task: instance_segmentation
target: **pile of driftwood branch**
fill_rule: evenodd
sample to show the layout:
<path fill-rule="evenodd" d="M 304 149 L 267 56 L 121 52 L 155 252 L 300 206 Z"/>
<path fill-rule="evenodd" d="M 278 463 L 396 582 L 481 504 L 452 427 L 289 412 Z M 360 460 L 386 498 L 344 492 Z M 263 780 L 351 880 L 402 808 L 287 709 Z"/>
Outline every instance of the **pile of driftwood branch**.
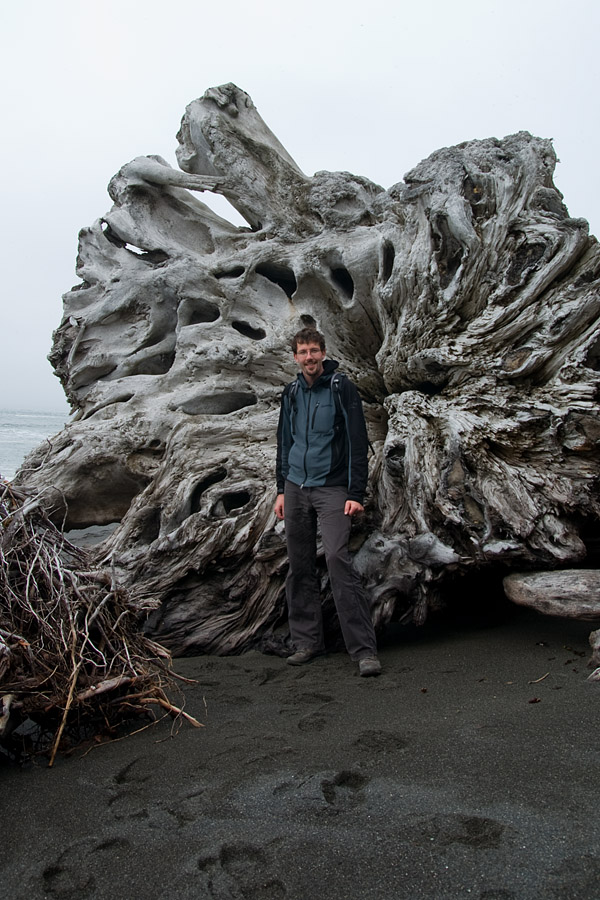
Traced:
<path fill-rule="evenodd" d="M 143 635 L 138 624 L 149 608 L 134 604 L 116 583 L 114 573 L 108 568 L 93 569 L 90 554 L 68 542 L 48 518 L 39 497 L 31 497 L 6 482 L 0 480 L 0 740 L 6 746 L 10 736 L 25 732 L 35 735 L 35 749 L 49 754 L 49 765 L 53 764 L 58 749 L 68 750 L 90 736 L 113 735 L 125 724 L 141 716 L 155 719 L 150 709 L 158 707 L 175 717 L 181 716 L 196 726 L 201 725 L 168 699 L 167 691 L 172 689 L 177 677 L 170 668 L 170 653 Z"/>

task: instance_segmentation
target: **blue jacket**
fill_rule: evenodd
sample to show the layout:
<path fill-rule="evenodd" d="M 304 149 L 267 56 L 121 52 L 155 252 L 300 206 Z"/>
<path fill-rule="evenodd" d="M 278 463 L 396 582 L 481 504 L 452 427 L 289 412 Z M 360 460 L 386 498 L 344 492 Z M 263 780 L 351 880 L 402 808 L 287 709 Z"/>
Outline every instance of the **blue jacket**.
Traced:
<path fill-rule="evenodd" d="M 277 458 L 276 473 L 278 494 L 283 492 L 286 479 L 300 486 L 346 486 L 348 499 L 363 503 L 368 477 L 368 440 L 361 400 L 354 384 L 346 376 L 339 376 L 333 390 L 331 382 L 339 363 L 325 359 L 323 373 L 310 387 L 301 373 L 283 391 L 277 435 Z"/>

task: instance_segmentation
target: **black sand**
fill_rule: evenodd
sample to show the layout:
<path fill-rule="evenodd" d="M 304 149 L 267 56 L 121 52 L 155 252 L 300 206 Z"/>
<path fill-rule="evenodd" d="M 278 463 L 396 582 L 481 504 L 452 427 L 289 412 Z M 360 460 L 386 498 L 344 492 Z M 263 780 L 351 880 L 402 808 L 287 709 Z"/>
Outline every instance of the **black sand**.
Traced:
<path fill-rule="evenodd" d="M 2 824 L 0 891 L 1 898 L 95 898 L 217 898 L 221 900 L 335 900 L 339 898 L 523 900 L 600 900 L 600 826 L 598 807 L 600 684 L 588 682 L 589 624 L 546 618 L 514 606 L 494 622 L 465 621 L 396 633 L 380 649 L 385 672 L 379 679 L 361 679 L 346 654 L 334 654 L 299 669 L 257 652 L 234 658 L 201 657 L 175 661 L 177 671 L 199 682 L 186 690 L 187 710 L 206 724 L 200 731 L 186 724 L 171 738 L 169 721 L 127 739 L 58 761 L 52 770 L 39 765 L 0 769 Z"/>

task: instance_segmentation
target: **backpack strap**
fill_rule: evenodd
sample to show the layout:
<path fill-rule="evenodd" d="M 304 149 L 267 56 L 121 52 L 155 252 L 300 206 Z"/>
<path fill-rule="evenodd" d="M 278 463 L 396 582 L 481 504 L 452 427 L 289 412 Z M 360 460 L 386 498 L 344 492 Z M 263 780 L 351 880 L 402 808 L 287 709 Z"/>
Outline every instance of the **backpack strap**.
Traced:
<path fill-rule="evenodd" d="M 342 403 L 341 392 L 343 381 L 347 376 L 344 373 L 336 371 L 332 377 L 331 382 L 331 388 L 334 398 L 334 402 L 336 406 L 336 410 L 342 414 L 347 422 L 346 413 Z M 367 434 L 367 439 L 368 445 L 373 455 L 375 454 L 373 446 Z"/>
<path fill-rule="evenodd" d="M 345 413 L 344 412 L 341 399 L 341 388 L 342 380 L 346 377 L 344 373 L 338 372 L 336 371 L 331 379 L 330 386 L 333 394 L 336 410 L 341 414 Z"/>

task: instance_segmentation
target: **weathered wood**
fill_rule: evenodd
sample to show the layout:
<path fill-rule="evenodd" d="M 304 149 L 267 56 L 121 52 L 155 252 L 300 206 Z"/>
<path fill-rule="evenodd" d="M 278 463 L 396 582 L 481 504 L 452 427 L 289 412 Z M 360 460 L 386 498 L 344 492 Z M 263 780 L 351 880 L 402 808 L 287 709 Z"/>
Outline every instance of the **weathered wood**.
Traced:
<path fill-rule="evenodd" d="M 531 607 L 544 614 L 600 622 L 600 570 L 571 569 L 556 571 L 521 573 L 514 573 L 504 578 L 503 584 L 506 595 L 513 603 Z"/>
<path fill-rule="evenodd" d="M 550 142 L 525 133 L 440 149 L 388 190 L 347 172 L 305 176 L 260 118 L 248 95 L 228 84 L 189 104 L 180 131 L 179 172 L 157 157 L 138 158 L 121 169 L 108 186 L 114 205 L 108 214 L 81 232 L 77 272 L 83 282 L 64 296 L 65 316 L 55 335 L 51 360 L 76 411 L 76 419 L 47 448 L 31 456 L 19 478 L 42 490 L 70 528 L 115 522 L 115 531 L 100 549 L 125 584 L 161 603 L 148 628 L 176 652 L 235 652 L 252 645 L 277 648 L 276 627 L 282 618 L 286 558 L 283 536 L 273 517 L 275 433 L 280 389 L 295 375 L 287 340 L 303 323 L 314 322 L 327 336 L 329 353 L 361 387 L 373 445 L 368 515 L 356 538 L 357 560 L 371 593 L 375 621 L 424 619 L 451 574 L 500 565 L 516 569 L 567 566 L 586 557 L 585 532 L 599 517 L 600 251 L 584 220 L 571 218 L 551 180 L 556 158 Z M 227 196 L 248 221 L 248 229 L 233 227 L 188 191 L 215 190 Z"/>

